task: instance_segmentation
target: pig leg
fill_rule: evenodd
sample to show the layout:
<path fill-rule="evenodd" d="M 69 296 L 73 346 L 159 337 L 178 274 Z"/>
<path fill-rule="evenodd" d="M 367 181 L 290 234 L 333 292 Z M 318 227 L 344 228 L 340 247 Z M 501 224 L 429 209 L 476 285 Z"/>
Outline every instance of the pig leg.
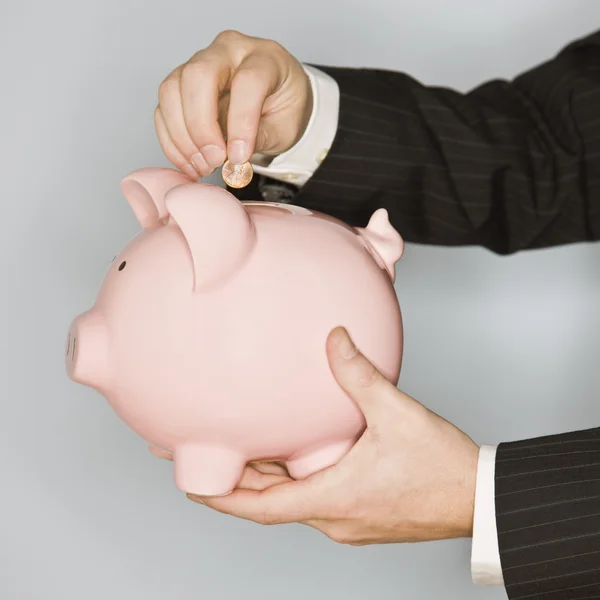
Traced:
<path fill-rule="evenodd" d="M 336 464 L 342 459 L 355 444 L 356 439 L 334 442 L 320 448 L 321 449 L 311 451 L 305 454 L 300 454 L 285 463 L 290 475 L 293 479 L 299 480 L 303 479 L 316 472 Z"/>
<path fill-rule="evenodd" d="M 218 445 L 197 444 L 189 443 L 175 448 L 174 459 L 175 483 L 180 490 L 186 493 L 203 496 L 222 496 L 231 493 L 239 482 L 247 461 L 240 453 Z"/>

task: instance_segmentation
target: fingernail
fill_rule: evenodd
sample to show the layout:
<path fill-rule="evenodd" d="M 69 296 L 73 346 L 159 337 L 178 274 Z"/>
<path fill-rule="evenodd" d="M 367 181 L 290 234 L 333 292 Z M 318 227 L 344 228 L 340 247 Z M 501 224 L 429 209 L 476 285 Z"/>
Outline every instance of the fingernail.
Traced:
<path fill-rule="evenodd" d="M 348 360 L 354 357 L 357 353 L 357 348 L 350 338 L 345 329 L 343 329 L 338 332 L 338 337 L 337 350 L 340 356 L 345 359 Z"/>
<path fill-rule="evenodd" d="M 231 162 L 235 164 L 242 164 L 248 161 L 250 157 L 249 154 L 248 146 L 245 141 L 239 140 L 235 140 L 230 142 L 228 146 L 228 157 Z"/>
<path fill-rule="evenodd" d="M 198 497 L 188 493 L 186 496 L 189 500 L 191 500 L 196 503 L 205 505 L 204 504 L 204 502 L 198 498 Z"/>
<path fill-rule="evenodd" d="M 205 159 L 201 153 L 197 153 L 191 156 L 191 161 L 194 166 L 199 173 L 206 173 L 210 171 L 211 167 L 207 163 Z"/>
<path fill-rule="evenodd" d="M 200 176 L 195 167 L 191 164 L 186 164 L 182 166 L 182 171 L 189 177 L 195 181 L 200 178 Z"/>
<path fill-rule="evenodd" d="M 210 168 L 214 169 L 220 166 L 225 161 L 226 155 L 223 149 L 218 146 L 214 145 L 208 145 L 201 148 L 201 154 L 203 158 Z"/>

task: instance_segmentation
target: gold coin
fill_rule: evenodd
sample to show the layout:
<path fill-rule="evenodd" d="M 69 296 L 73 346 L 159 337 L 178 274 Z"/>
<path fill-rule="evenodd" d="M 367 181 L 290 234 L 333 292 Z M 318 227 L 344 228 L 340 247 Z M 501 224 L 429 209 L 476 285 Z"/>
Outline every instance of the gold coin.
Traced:
<path fill-rule="evenodd" d="M 234 164 L 227 160 L 222 167 L 222 177 L 225 183 L 230 187 L 239 189 L 247 186 L 251 181 L 253 177 L 253 169 L 250 163 L 248 162 L 238 165 Z"/>

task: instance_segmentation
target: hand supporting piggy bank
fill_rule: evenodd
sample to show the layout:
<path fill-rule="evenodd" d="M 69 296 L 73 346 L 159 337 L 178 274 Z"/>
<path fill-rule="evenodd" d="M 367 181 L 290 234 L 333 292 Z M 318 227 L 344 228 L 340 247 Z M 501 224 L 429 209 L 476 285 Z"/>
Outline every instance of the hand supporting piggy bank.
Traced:
<path fill-rule="evenodd" d="M 69 329 L 66 353 L 66 369 L 72 380 L 93 387 L 104 396 L 125 423 L 147 441 L 155 454 L 173 456 L 176 486 L 184 492 L 202 495 L 224 495 L 236 488 L 247 461 L 284 461 L 292 478 L 300 479 L 340 461 L 366 428 L 363 414 L 333 378 L 325 352 L 326 337 L 335 326 L 344 325 L 366 356 L 394 383 L 398 381 L 403 347 L 402 320 L 394 288 L 394 265 L 403 253 L 403 241 L 389 223 L 386 210 L 376 210 L 366 228 L 352 228 L 331 217 L 294 206 L 255 202 L 240 202 L 223 188 L 190 181 L 172 169 L 143 169 L 126 176 L 121 188 L 143 229 L 112 262 L 93 308 L 76 318 Z"/>

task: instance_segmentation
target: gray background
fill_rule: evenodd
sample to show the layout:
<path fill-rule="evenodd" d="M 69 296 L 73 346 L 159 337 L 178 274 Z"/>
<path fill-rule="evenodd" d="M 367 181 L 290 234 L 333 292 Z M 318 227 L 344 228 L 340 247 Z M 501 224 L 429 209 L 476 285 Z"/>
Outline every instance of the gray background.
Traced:
<path fill-rule="evenodd" d="M 0 594 L 2 600 L 184 599 L 189 597 L 284 599 L 504 598 L 504 590 L 472 586 L 469 569 L 470 543 L 464 541 L 357 549 L 339 546 L 313 530 L 299 526 L 267 528 L 221 516 L 189 502 L 174 488 L 170 464 L 150 457 L 144 443 L 126 429 L 97 394 L 67 381 L 62 364 L 65 334 L 70 318 L 90 305 L 110 259 L 139 228 L 118 190 L 119 178 L 137 167 L 167 164 L 156 141 L 152 121 L 158 83 L 173 68 L 209 42 L 221 29 L 236 28 L 254 35 L 277 38 L 303 61 L 356 66 L 378 66 L 405 70 L 425 82 L 467 89 L 491 77 L 509 77 L 551 56 L 573 38 L 593 30 L 600 22 L 600 1 L 503 0 L 407 0 L 260 2 L 152 1 L 118 0 L 0 1 L 0 143 L 3 232 L 0 238 L 3 284 L 0 306 L 2 360 L 0 378 Z M 404 389 L 467 431 L 478 442 L 495 442 L 599 424 L 599 359 L 600 245 L 583 245 L 501 258 L 480 249 L 447 249 L 410 246 L 399 266 L 397 286 L 406 324 L 406 355 L 401 381 Z"/>

